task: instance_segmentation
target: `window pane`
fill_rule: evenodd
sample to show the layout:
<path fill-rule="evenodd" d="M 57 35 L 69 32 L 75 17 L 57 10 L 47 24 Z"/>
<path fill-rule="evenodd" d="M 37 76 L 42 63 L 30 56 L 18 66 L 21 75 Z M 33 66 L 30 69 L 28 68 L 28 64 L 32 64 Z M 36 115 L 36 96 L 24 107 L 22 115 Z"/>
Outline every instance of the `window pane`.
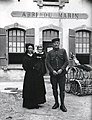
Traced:
<path fill-rule="evenodd" d="M 82 44 L 79 44 L 79 48 L 82 48 Z"/>
<path fill-rule="evenodd" d="M 43 37 L 45 41 L 46 39 L 46 32 L 43 32 Z"/>
<path fill-rule="evenodd" d="M 82 43 L 82 38 L 81 39 L 80 37 L 79 42 Z"/>
<path fill-rule="evenodd" d="M 79 49 L 79 53 L 82 53 L 82 49 Z"/>
<path fill-rule="evenodd" d="M 20 41 L 20 37 L 17 37 L 17 41 Z"/>
<path fill-rule="evenodd" d="M 21 36 L 24 36 L 24 31 L 21 31 Z"/>
<path fill-rule="evenodd" d="M 87 42 L 86 38 L 83 38 L 83 43 L 86 43 Z"/>
<path fill-rule="evenodd" d="M 87 53 L 89 53 L 89 49 L 87 49 Z"/>
<path fill-rule="evenodd" d="M 89 33 L 87 31 L 87 38 L 89 38 Z"/>
<path fill-rule="evenodd" d="M 9 41 L 12 41 L 12 37 L 9 37 Z"/>
<path fill-rule="evenodd" d="M 17 47 L 20 47 L 20 42 L 17 42 Z"/>
<path fill-rule="evenodd" d="M 24 52 L 24 48 L 21 48 L 21 52 Z"/>
<path fill-rule="evenodd" d="M 50 31 L 47 31 L 47 40 L 50 40 L 51 36 L 50 38 Z"/>
<path fill-rule="evenodd" d="M 77 37 L 75 42 L 78 43 L 78 39 Z"/>
<path fill-rule="evenodd" d="M 20 30 L 17 30 L 17 36 L 20 36 Z"/>
<path fill-rule="evenodd" d="M 21 47 L 24 47 L 24 43 L 21 43 Z"/>
<path fill-rule="evenodd" d="M 9 36 L 12 36 L 12 31 L 9 31 Z"/>
<path fill-rule="evenodd" d="M 20 52 L 20 47 L 17 47 L 17 52 Z"/>
<path fill-rule="evenodd" d="M 16 42 L 16 37 L 13 37 L 13 41 Z"/>
<path fill-rule="evenodd" d="M 86 53 L 86 49 L 83 49 L 83 53 Z"/>
<path fill-rule="evenodd" d="M 82 32 L 79 32 L 79 37 L 82 37 Z"/>
<path fill-rule="evenodd" d="M 86 41 L 87 41 L 88 44 L 89 42 L 89 38 L 88 37 Z"/>
<path fill-rule="evenodd" d="M 12 47 L 12 42 L 9 42 L 9 47 Z"/>
<path fill-rule="evenodd" d="M 78 32 L 76 32 L 76 37 L 79 37 Z"/>
<path fill-rule="evenodd" d="M 54 34 L 55 37 L 58 37 L 58 33 L 56 31 Z"/>
<path fill-rule="evenodd" d="M 86 48 L 86 44 L 83 44 L 83 48 Z"/>
<path fill-rule="evenodd" d="M 16 30 L 13 30 L 13 36 L 16 36 Z"/>
<path fill-rule="evenodd" d="M 78 47 L 78 44 L 74 45 L 77 47 Z"/>
<path fill-rule="evenodd" d="M 16 52 L 16 48 L 14 46 L 13 48 L 13 52 Z"/>
<path fill-rule="evenodd" d="M 21 37 L 21 41 L 25 42 L 24 41 L 24 37 Z"/>
<path fill-rule="evenodd" d="M 87 44 L 87 48 L 89 48 L 89 44 Z"/>
<path fill-rule="evenodd" d="M 10 47 L 9 50 L 9 52 L 12 52 L 12 47 Z"/>
<path fill-rule="evenodd" d="M 54 31 L 51 31 L 51 39 L 54 35 Z"/>
<path fill-rule="evenodd" d="M 86 32 L 83 32 L 83 37 L 86 37 Z"/>
<path fill-rule="evenodd" d="M 75 52 L 78 53 L 78 48 L 77 49 L 76 47 Z"/>
<path fill-rule="evenodd" d="M 13 47 L 16 47 L 16 42 L 13 42 Z"/>

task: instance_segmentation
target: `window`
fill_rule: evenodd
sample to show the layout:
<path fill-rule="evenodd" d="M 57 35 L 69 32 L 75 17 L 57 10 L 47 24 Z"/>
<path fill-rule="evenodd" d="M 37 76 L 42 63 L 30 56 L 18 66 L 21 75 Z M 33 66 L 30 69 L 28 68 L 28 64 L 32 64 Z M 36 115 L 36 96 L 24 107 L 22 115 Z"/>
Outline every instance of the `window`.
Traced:
<path fill-rule="evenodd" d="M 43 2 L 59 2 L 59 0 L 43 0 Z"/>
<path fill-rule="evenodd" d="M 51 29 L 46 29 L 48 30 L 44 30 L 43 33 L 43 38 L 44 40 L 42 41 L 50 41 L 54 38 L 59 37 L 59 31 Z"/>
<path fill-rule="evenodd" d="M 75 47 L 75 52 L 77 53 L 79 53 L 82 54 L 80 53 L 85 54 L 89 54 L 89 43 L 90 39 L 89 41 L 90 37 L 90 33 L 88 31 L 84 30 L 85 31 L 77 31 L 76 34 Z"/>
<path fill-rule="evenodd" d="M 21 29 L 10 29 L 8 32 L 8 39 L 9 43 L 8 41 L 9 48 L 8 46 L 9 50 L 8 48 L 9 53 L 23 53 L 24 51 L 25 35 L 25 31 Z"/>
<path fill-rule="evenodd" d="M 37 2 L 40 7 L 44 6 L 42 5 L 47 6 L 64 6 L 65 3 L 69 3 L 69 0 L 34 0 L 32 1 Z"/>

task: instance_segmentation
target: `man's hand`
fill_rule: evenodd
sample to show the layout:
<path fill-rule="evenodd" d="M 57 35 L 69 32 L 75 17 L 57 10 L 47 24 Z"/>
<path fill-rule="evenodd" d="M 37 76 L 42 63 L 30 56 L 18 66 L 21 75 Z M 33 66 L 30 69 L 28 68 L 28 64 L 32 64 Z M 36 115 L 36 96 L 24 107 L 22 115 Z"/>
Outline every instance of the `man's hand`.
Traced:
<path fill-rule="evenodd" d="M 53 75 L 57 75 L 58 74 L 54 69 L 53 74 Z"/>
<path fill-rule="evenodd" d="M 56 72 L 59 74 L 63 73 L 62 72 L 62 69 L 60 69 Z"/>

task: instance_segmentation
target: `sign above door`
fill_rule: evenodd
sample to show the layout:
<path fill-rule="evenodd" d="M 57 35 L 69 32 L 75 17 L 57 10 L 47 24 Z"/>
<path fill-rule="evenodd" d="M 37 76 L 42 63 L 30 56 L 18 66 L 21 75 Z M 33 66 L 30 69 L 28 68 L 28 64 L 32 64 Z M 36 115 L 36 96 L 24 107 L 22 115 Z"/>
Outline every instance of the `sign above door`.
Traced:
<path fill-rule="evenodd" d="M 12 11 L 11 16 L 13 17 L 17 17 L 30 18 L 45 18 L 58 19 L 87 19 L 88 18 L 88 14 L 86 13 L 71 13 L 57 12 L 34 12 L 20 11 Z"/>

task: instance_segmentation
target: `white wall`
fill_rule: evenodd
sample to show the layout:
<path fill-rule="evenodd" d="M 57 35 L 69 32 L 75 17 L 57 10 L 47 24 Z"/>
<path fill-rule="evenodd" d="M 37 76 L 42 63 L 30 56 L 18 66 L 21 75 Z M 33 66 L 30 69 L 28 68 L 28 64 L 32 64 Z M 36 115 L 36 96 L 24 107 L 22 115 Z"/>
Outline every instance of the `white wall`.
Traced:
<path fill-rule="evenodd" d="M 35 31 L 35 37 L 36 35 L 35 42 L 37 44 L 39 44 L 39 28 L 44 26 L 48 26 L 48 25 L 52 24 L 59 27 L 63 28 L 63 46 L 68 52 L 68 36 L 69 28 L 73 29 L 74 28 L 78 27 L 82 25 L 85 25 L 89 27 L 92 27 L 92 14 L 91 16 L 92 8 L 92 4 L 89 3 L 85 0 L 69 0 L 69 3 L 66 3 L 64 8 L 60 10 L 61 12 L 72 13 L 87 13 L 89 17 L 87 18 L 89 19 L 82 19 L 78 20 L 74 19 L 62 19 L 60 24 L 58 19 L 36 18 L 22 18 L 12 17 L 11 14 L 12 11 L 23 11 L 36 12 L 40 11 L 41 12 L 58 12 L 59 10 L 60 9 L 58 7 L 47 7 L 45 6 L 41 9 L 38 7 L 36 2 L 33 2 L 33 0 L 20 0 L 20 2 L 17 1 L 19 0 L 0 0 L 0 27 L 4 27 L 8 25 L 16 23 L 16 22 L 20 24 L 29 28 L 36 28 Z"/>

